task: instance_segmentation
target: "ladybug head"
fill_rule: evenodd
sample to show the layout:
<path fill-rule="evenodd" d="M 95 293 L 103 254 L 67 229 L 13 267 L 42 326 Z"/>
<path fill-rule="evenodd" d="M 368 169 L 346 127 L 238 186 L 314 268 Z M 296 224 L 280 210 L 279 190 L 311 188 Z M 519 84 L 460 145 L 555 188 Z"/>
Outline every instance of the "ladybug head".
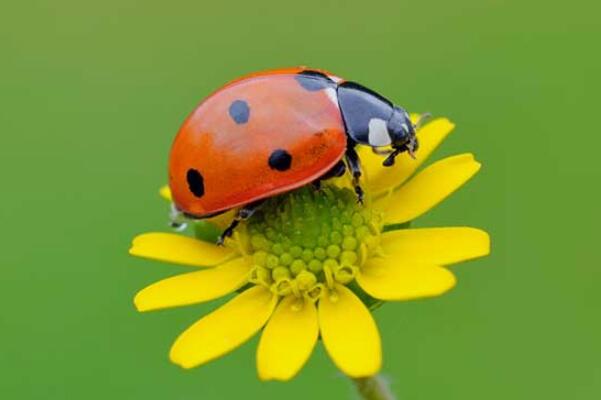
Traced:
<path fill-rule="evenodd" d="M 407 151 L 413 158 L 414 152 L 418 149 L 418 144 L 415 133 L 416 126 L 413 125 L 407 112 L 402 107 L 394 106 L 392 115 L 387 124 L 387 129 L 390 136 L 392 149 L 394 149 L 384 161 L 383 166 L 390 166 L 394 164 L 395 158 L 398 154 Z"/>

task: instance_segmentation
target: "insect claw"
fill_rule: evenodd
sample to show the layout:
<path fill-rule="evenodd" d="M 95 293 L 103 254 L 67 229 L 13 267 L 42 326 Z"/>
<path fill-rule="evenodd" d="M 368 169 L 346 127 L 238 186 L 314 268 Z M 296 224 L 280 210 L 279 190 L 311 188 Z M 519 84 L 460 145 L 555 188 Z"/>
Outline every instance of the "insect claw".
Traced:
<path fill-rule="evenodd" d="M 364 203 L 364 194 L 363 189 L 359 186 L 355 186 L 355 192 L 357 196 L 357 203 L 363 205 Z"/>

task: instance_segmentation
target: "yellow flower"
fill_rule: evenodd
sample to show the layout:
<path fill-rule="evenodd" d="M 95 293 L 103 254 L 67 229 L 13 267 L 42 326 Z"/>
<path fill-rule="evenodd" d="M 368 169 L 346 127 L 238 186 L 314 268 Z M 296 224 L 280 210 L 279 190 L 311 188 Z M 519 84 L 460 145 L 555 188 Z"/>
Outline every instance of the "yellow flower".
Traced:
<path fill-rule="evenodd" d="M 222 247 L 201 240 L 172 233 L 147 233 L 136 237 L 130 250 L 132 255 L 197 267 L 195 271 L 165 279 L 142 289 L 133 300 L 139 312 L 205 302 L 238 292 L 229 302 L 199 320 L 180 335 L 171 348 L 170 360 L 185 368 L 192 368 L 217 358 L 234 349 L 263 329 L 257 351 L 257 366 L 259 377 L 264 380 L 287 380 L 295 376 L 308 359 L 319 337 L 336 366 L 347 375 L 354 378 L 372 376 L 381 368 L 381 342 L 377 327 L 368 307 L 379 301 L 408 300 L 440 295 L 454 287 L 455 278 L 446 266 L 489 254 L 490 244 L 487 232 L 467 227 L 404 229 L 390 230 L 415 219 L 435 206 L 471 178 L 481 168 L 470 153 L 454 156 L 434 163 L 411 178 L 418 167 L 455 127 L 449 120 L 441 118 L 430 122 L 417 132 L 420 145 L 415 161 L 403 153 L 392 168 L 382 168 L 382 158 L 363 148 L 361 156 L 366 177 L 363 181 L 367 196 L 366 206 L 358 205 L 346 181 L 340 180 L 319 192 L 306 188 L 272 199 Z M 162 188 L 162 196 L 169 198 L 169 191 Z"/>

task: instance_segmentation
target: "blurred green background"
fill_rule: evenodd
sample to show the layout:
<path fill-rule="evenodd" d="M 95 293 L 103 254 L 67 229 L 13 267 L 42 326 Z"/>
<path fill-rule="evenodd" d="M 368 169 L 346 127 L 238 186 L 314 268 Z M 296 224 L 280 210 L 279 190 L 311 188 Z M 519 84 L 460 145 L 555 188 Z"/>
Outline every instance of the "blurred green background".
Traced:
<path fill-rule="evenodd" d="M 376 313 L 385 349 L 384 373 L 401 399 L 592 399 L 601 397 L 601 353 L 599 225 L 600 133 L 598 128 L 601 8 L 592 2 L 506 1 L 375 1 L 231 2 L 110 0 L 94 2 L 9 0 L 0 6 L 0 168 L 2 178 L 0 252 L 0 397 L 8 399 L 262 399 L 352 398 L 352 387 L 328 360 L 321 346 L 297 379 L 287 384 L 258 382 L 254 367 L 255 339 L 232 354 L 207 366 L 186 372 L 167 362 L 167 352 L 175 336 L 216 304 L 209 304 L 140 315 L 132 307 L 132 295 L 148 283 L 186 269 L 128 257 L 127 250 L 133 235 L 150 230 L 166 230 L 166 204 L 155 195 L 165 181 L 168 149 L 179 124 L 203 97 L 228 80 L 254 70 L 301 64 L 328 69 L 379 91 L 413 111 L 427 111 L 454 119 L 458 128 L 432 159 L 472 150 L 485 166 L 468 186 L 416 223 L 420 226 L 471 225 L 487 229 L 493 237 L 493 256 L 454 268 L 460 283 L 450 294 L 436 299 L 386 305 Z"/>

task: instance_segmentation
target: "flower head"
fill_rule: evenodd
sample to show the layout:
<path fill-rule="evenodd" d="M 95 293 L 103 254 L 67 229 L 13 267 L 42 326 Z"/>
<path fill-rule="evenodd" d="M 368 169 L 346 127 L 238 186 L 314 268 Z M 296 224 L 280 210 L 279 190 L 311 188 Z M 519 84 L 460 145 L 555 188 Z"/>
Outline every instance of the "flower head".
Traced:
<path fill-rule="evenodd" d="M 257 366 L 260 379 L 289 380 L 302 368 L 320 337 L 333 362 L 349 377 L 364 377 L 376 374 L 381 367 L 381 347 L 380 336 L 369 308 L 384 301 L 407 300 L 440 295 L 454 286 L 456 277 L 445 267 L 459 262 L 487 255 L 489 251 L 489 237 L 484 231 L 466 227 L 409 229 L 407 224 L 433 207 L 471 178 L 481 167 L 470 154 L 449 157 L 431 165 L 409 180 L 410 176 L 454 127 L 447 119 L 437 119 L 417 131 L 421 145 L 414 160 L 403 154 L 393 168 L 381 168 L 381 157 L 363 151 L 362 158 L 367 175 L 367 204 L 359 205 L 344 179 L 328 184 L 320 192 L 308 187 L 270 199 L 223 247 L 199 239 L 171 233 L 146 233 L 135 238 L 130 254 L 198 267 L 196 271 L 162 280 L 140 291 L 134 301 L 138 310 L 145 311 L 204 302 L 237 292 L 227 303 L 201 319 L 182 333 L 172 346 L 169 358 L 186 369 L 198 366 L 229 352 L 263 329 L 257 352 Z"/>

